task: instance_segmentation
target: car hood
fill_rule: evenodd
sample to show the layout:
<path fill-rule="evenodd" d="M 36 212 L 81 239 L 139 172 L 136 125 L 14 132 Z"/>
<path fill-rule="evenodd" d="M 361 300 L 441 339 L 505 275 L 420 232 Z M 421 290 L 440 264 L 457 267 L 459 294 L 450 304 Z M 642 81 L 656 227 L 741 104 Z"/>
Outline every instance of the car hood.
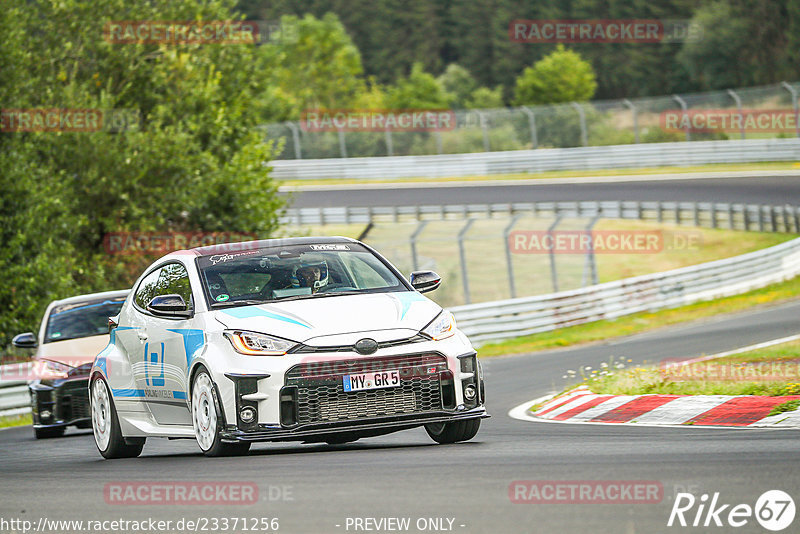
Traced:
<path fill-rule="evenodd" d="M 412 336 L 422 329 L 442 311 L 441 307 L 418 293 L 408 292 L 379 293 L 313 298 L 259 305 L 237 307 L 214 311 L 216 319 L 228 328 L 256 331 L 304 343 L 315 338 L 365 332 L 386 332 L 385 336 L 378 335 L 374 336 L 378 341 Z M 330 342 L 321 342 L 320 345 L 334 344 L 332 337 Z"/>
<path fill-rule="evenodd" d="M 96 355 L 102 351 L 109 343 L 109 335 L 106 334 L 93 336 L 46 343 L 39 346 L 36 355 L 36 359 L 45 359 L 65 364 L 73 367 L 77 367 L 94 361 Z"/>

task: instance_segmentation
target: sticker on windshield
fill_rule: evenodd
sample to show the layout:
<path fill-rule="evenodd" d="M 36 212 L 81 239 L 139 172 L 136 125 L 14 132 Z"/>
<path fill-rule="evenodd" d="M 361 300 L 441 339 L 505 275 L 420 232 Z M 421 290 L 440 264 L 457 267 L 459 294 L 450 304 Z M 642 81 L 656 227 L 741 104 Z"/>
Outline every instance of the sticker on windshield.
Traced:
<path fill-rule="evenodd" d="M 228 300 L 229 299 L 229 295 L 225 294 L 221 294 L 217 296 L 215 300 L 219 302 L 224 302 Z"/>
<path fill-rule="evenodd" d="M 319 245 L 310 245 L 311 249 L 317 251 L 335 251 L 350 250 L 349 246 L 345 244 L 323 244 Z"/>
<path fill-rule="evenodd" d="M 50 338 L 58 338 L 62 336 L 61 332 L 55 332 L 50 334 Z"/>

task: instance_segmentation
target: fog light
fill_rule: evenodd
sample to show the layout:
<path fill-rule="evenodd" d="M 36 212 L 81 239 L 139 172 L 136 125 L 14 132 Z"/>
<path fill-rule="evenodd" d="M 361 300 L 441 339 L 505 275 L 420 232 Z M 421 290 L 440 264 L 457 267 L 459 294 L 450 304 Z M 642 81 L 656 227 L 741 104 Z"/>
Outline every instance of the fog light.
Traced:
<path fill-rule="evenodd" d="M 44 410 L 40 412 L 40 418 L 43 419 L 50 419 L 51 415 L 52 415 L 50 411 L 48 410 Z"/>
<path fill-rule="evenodd" d="M 240 412 L 240 418 L 242 422 L 247 423 L 252 423 L 255 419 L 256 415 L 256 411 L 251 407 L 243 407 Z"/>
<path fill-rule="evenodd" d="M 464 397 L 465 399 L 471 401 L 475 399 L 476 398 L 477 390 L 474 384 L 468 384 L 464 389 L 464 393 L 463 391 Z"/>

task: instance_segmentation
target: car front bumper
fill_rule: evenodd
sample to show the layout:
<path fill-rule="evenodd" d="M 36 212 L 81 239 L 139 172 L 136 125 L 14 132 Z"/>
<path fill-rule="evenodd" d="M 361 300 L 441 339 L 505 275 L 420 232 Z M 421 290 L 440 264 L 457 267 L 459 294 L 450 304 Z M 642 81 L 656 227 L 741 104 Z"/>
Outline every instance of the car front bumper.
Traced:
<path fill-rule="evenodd" d="M 28 386 L 31 399 L 31 404 L 33 427 L 38 429 L 64 427 L 73 425 L 86 426 L 90 423 L 91 413 L 89 408 L 88 385 L 88 376 L 74 379 L 43 382 L 39 380 L 31 381 Z"/>
<path fill-rule="evenodd" d="M 416 427 L 431 423 L 446 423 L 491 417 L 482 405 L 472 409 L 453 412 L 443 411 L 420 414 L 399 415 L 328 423 L 318 423 L 288 428 L 277 426 L 259 425 L 258 429 L 250 431 L 244 431 L 231 426 L 221 434 L 223 441 L 231 442 L 240 441 L 299 441 L 318 442 L 344 435 L 350 435 L 354 438 L 373 436 Z"/>

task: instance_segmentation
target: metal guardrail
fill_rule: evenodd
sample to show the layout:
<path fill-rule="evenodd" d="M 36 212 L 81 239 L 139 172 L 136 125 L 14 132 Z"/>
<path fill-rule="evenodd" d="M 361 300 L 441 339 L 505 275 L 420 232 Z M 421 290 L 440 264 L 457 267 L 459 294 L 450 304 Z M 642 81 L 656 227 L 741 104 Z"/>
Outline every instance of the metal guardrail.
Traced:
<path fill-rule="evenodd" d="M 740 163 L 800 160 L 800 138 L 680 142 L 527 150 L 439 155 L 318 159 L 300 160 L 275 160 L 270 162 L 273 177 L 280 180 L 359 179 L 399 179 L 417 177 L 434 178 L 529 173 L 557 170 L 596 170 L 601 169 L 697 165 L 715 163 Z"/>
<path fill-rule="evenodd" d="M 30 374 L 32 367 L 32 363 L 28 363 L 1 365 L 0 368 L 0 416 L 9 416 L 22 414 L 30 412 L 30 399 L 26 380 L 18 378 L 23 378 Z"/>
<path fill-rule="evenodd" d="M 517 337 L 600 320 L 609 319 L 644 311 L 654 311 L 741 293 L 792 278 L 800 274 L 800 238 L 776 246 L 735 257 L 650 275 L 645 275 L 553 294 L 468 305 L 451 308 L 461 329 L 477 344 Z"/>
<path fill-rule="evenodd" d="M 800 208 L 791 205 L 777 206 L 750 204 L 672 202 L 606 201 L 592 202 L 552 202 L 452 205 L 395 206 L 383 207 L 324 207 L 287 209 L 281 218 L 281 224 L 290 225 L 363 224 L 383 222 L 392 222 L 504 217 L 528 214 L 538 217 L 572 217 L 589 218 L 600 216 L 608 218 L 629 219 L 685 224 L 699 227 L 726 228 L 735 230 L 800 233 Z"/>

